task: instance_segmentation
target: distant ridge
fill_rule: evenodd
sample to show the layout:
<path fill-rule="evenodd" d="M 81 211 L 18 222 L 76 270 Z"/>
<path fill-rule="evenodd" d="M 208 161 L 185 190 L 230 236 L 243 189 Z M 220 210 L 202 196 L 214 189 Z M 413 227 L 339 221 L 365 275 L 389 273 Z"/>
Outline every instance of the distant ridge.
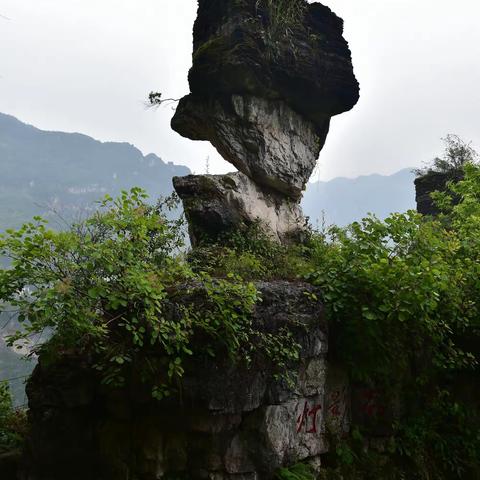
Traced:
<path fill-rule="evenodd" d="M 172 192 L 171 177 L 177 175 L 186 175 L 191 172 L 187 167 L 166 163 L 154 153 L 144 156 L 140 150 L 128 143 L 102 142 L 82 134 L 44 131 L 23 123 L 12 116 L 0 113 L 0 229 L 15 226 L 36 214 L 45 214 L 52 208 L 74 212 L 87 206 L 106 193 L 114 195 L 133 186 L 139 186 L 146 189 L 153 199 Z"/>
<path fill-rule="evenodd" d="M 404 169 L 392 175 L 387 176 L 375 174 L 350 179 L 341 177 L 325 182 L 317 182 L 309 184 L 303 200 L 304 213 L 309 216 L 312 224 L 321 223 L 324 215 L 324 219 L 327 224 L 335 224 L 343 226 L 358 220 L 371 213 L 382 219 L 394 212 L 402 212 L 416 208 L 415 199 L 414 180 L 415 176 L 410 169 Z"/>

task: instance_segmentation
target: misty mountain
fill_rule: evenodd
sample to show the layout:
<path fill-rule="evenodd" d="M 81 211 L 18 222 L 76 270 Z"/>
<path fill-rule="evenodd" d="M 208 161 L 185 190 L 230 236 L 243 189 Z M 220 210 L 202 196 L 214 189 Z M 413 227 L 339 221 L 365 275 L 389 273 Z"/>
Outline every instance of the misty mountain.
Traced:
<path fill-rule="evenodd" d="M 185 175 L 189 173 L 188 168 L 164 161 L 154 154 L 144 155 L 135 146 L 125 143 L 101 142 L 82 134 L 43 131 L 23 123 L 11 116 L 0 113 L 0 230 L 15 226 L 37 214 L 48 215 L 49 212 L 58 211 L 70 218 L 77 212 L 92 206 L 92 202 L 102 197 L 107 193 L 113 196 L 117 194 L 123 189 L 139 186 L 147 190 L 153 199 L 172 193 L 171 177 L 177 175 Z"/>
<path fill-rule="evenodd" d="M 408 168 L 389 176 L 384 176 L 376 174 L 358 177 L 353 179 L 343 178 L 337 178 L 327 182 L 317 182 L 309 184 L 303 200 L 303 207 L 305 215 L 309 216 L 311 222 L 314 226 L 321 225 L 323 221 L 327 224 L 347 225 L 364 217 L 369 213 L 375 214 L 378 218 L 383 219 L 391 213 L 402 212 L 416 208 L 414 182 L 415 175 Z"/>

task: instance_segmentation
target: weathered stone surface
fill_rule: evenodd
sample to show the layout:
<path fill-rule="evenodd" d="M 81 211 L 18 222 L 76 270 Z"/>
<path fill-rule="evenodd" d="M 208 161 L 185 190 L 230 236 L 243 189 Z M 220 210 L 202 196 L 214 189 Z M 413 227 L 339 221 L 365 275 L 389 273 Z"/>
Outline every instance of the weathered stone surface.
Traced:
<path fill-rule="evenodd" d="M 359 97 L 359 85 L 353 73 L 350 50 L 343 36 L 343 21 L 327 7 L 319 3 L 305 4 L 305 15 L 296 22 L 285 25 L 279 24 L 267 7 L 267 2 L 254 0 L 199 0 L 198 14 L 194 27 L 193 66 L 189 75 L 190 89 L 193 95 L 202 98 L 228 98 L 232 95 L 251 95 L 271 100 L 283 100 L 294 110 L 317 125 L 319 131 L 323 132 L 325 128 L 325 118 L 350 110 L 357 102 Z"/>
<path fill-rule="evenodd" d="M 188 366 L 180 401 L 173 399 L 157 402 L 138 391 L 138 383 L 119 392 L 109 392 L 102 387 L 95 371 L 85 362 L 76 362 L 74 357 L 64 356 L 54 364 L 45 364 L 41 358 L 28 387 L 33 434 L 29 440 L 25 480 L 126 480 L 132 478 L 151 480 L 164 478 L 167 474 L 188 474 L 189 478 L 234 480 L 271 478 L 278 467 L 304 460 L 310 461 L 325 452 L 325 356 L 327 352 L 327 334 L 322 305 L 304 292 L 320 294 L 308 284 L 280 282 L 259 282 L 257 286 L 264 300 L 255 307 L 254 320 L 256 327 L 271 334 L 288 325 L 302 348 L 300 360 L 290 368 L 298 374 L 293 385 L 274 379 L 271 366 L 261 360 L 251 370 L 233 365 L 226 360 L 197 360 Z M 187 302 L 197 302 L 200 294 L 193 289 L 191 293 L 183 296 Z M 70 394 L 62 395 L 61 391 L 78 392 L 79 401 L 72 401 Z M 111 408 L 122 399 L 124 404 Z"/>
<path fill-rule="evenodd" d="M 172 122 L 172 128 L 182 135 L 195 140 L 209 140 L 222 156 L 261 187 L 275 190 L 285 196 L 298 200 L 315 166 L 319 153 L 325 142 L 331 117 L 351 109 L 359 99 L 359 87 L 354 75 L 349 47 L 343 36 L 343 23 L 329 8 L 317 3 L 310 4 L 299 2 L 304 8 L 299 17 L 285 24 L 282 14 L 276 17 L 266 1 L 248 0 L 200 0 L 194 31 L 193 65 L 189 75 L 191 94 L 181 100 Z"/>
<path fill-rule="evenodd" d="M 297 463 L 299 459 L 306 459 L 318 456 L 326 452 L 326 441 L 324 437 L 325 430 L 324 415 L 324 395 L 293 399 L 280 405 L 272 405 L 264 408 L 263 416 L 260 422 L 260 433 L 262 440 L 262 444 L 258 446 L 262 458 L 268 471 L 273 472 L 284 465 L 290 465 Z"/>
<path fill-rule="evenodd" d="M 181 100 L 172 123 L 173 128 L 186 137 L 198 140 L 209 140 L 224 158 L 259 185 L 280 192 L 289 197 L 299 199 L 315 167 L 320 151 L 324 144 L 328 132 L 329 116 L 326 120 L 321 135 L 317 134 L 314 124 L 294 111 L 283 100 L 268 100 L 257 97 L 234 95 L 227 99 L 200 99 L 190 95 Z"/>
<path fill-rule="evenodd" d="M 292 332 L 296 340 L 302 347 L 300 354 L 301 361 L 296 367 L 298 375 L 296 384 L 292 386 L 272 378 L 272 368 L 261 360 L 254 368 L 248 369 L 233 365 L 228 361 L 195 360 L 194 375 L 187 375 L 184 380 L 183 401 L 219 415 L 233 415 L 244 412 L 251 412 L 266 404 L 279 404 L 297 397 L 313 396 L 323 393 L 323 384 L 319 379 L 324 379 L 323 370 L 319 368 L 320 375 L 316 378 L 306 373 L 313 361 L 323 362 L 328 349 L 327 328 L 321 305 L 317 302 L 308 299 L 306 293 L 315 293 L 317 289 L 307 284 L 278 281 L 274 282 L 256 282 L 262 301 L 255 306 L 254 325 L 257 330 L 273 334 L 279 332 L 281 328 L 286 327 Z M 193 291 L 190 295 L 194 302 L 197 294 Z M 187 298 L 188 293 L 182 295 Z"/>
<path fill-rule="evenodd" d="M 183 202 L 185 214 L 188 221 L 191 241 L 194 246 L 206 240 L 214 241 L 223 234 L 240 229 L 257 221 L 264 227 L 267 233 L 277 240 L 286 241 L 298 238 L 304 230 L 306 221 L 303 216 L 299 205 L 296 201 L 286 199 L 273 191 L 267 192 L 261 189 L 245 175 L 239 172 L 225 175 L 207 175 L 180 177 L 174 177 L 173 182 L 176 190 Z"/>
<path fill-rule="evenodd" d="M 438 215 L 440 212 L 432 200 L 431 194 L 436 191 L 444 192 L 446 190 L 448 181 L 458 182 L 463 179 L 463 174 L 460 172 L 457 173 L 453 172 L 448 173 L 438 172 L 431 172 L 415 179 L 415 183 L 416 195 L 417 211 L 424 215 Z"/>
<path fill-rule="evenodd" d="M 351 392 L 349 378 L 346 371 L 331 363 L 325 366 L 326 374 L 326 395 L 325 400 L 326 404 L 325 411 L 326 416 L 325 421 L 327 429 L 331 432 L 341 437 L 345 434 L 350 431 L 351 415 Z"/>

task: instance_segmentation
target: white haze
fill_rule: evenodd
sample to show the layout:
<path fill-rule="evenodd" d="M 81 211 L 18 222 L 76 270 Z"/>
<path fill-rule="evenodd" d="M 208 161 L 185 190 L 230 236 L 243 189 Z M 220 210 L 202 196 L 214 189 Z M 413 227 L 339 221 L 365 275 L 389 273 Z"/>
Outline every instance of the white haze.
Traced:
<path fill-rule="evenodd" d="M 185 140 L 169 129 L 172 109 L 147 110 L 144 105 L 145 96 L 153 89 L 171 97 L 179 98 L 188 91 L 187 72 L 191 62 L 191 31 L 196 12 L 196 0 L 0 0 L 0 111 L 44 129 L 81 132 L 102 140 L 126 141 L 134 144 L 146 153 L 153 152 L 167 160 L 186 165 L 196 172 L 205 171 L 205 158 L 210 155 L 210 171 L 223 172 L 231 169 L 208 144 Z M 324 0 L 345 22 L 345 34 L 351 46 L 356 74 L 361 84 L 361 100 L 353 111 L 333 119 L 331 132 L 320 158 L 320 168 L 315 178 L 327 179 L 337 176 L 355 176 L 374 172 L 388 174 L 405 167 L 418 166 L 441 150 L 440 138 L 451 131 L 480 146 L 480 131 L 477 127 L 480 108 L 480 31 L 478 24 L 480 1 L 470 0 Z"/>

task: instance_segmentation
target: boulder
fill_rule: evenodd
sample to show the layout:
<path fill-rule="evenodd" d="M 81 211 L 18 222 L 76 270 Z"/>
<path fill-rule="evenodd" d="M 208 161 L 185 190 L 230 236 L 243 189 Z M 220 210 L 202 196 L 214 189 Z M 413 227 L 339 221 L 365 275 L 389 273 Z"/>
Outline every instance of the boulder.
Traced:
<path fill-rule="evenodd" d="M 309 4 L 303 0 L 291 0 L 291 6 L 284 2 L 272 2 L 268 0 L 199 0 L 198 13 L 193 32 L 193 64 L 189 74 L 190 92 L 199 99 L 218 98 L 229 98 L 233 95 L 249 95 L 271 100 L 283 100 L 295 111 L 314 123 L 319 133 L 324 133 L 326 120 L 332 116 L 350 110 L 359 100 L 359 85 L 354 75 L 349 47 L 343 36 L 343 21 L 327 7 L 317 2 Z"/>
<path fill-rule="evenodd" d="M 443 192 L 447 191 L 447 184 L 450 182 L 458 182 L 462 180 L 464 176 L 463 172 L 459 171 L 445 172 L 435 172 L 431 171 L 415 179 L 416 200 L 418 212 L 424 215 L 436 215 L 440 214 L 440 211 L 432 199 L 431 194 L 436 191 Z M 459 199 L 454 197 L 454 203 L 458 203 Z"/>
<path fill-rule="evenodd" d="M 176 191 L 182 200 L 186 217 L 189 225 L 189 232 L 192 245 L 195 246 L 206 241 L 217 241 L 230 232 L 240 230 L 251 225 L 256 222 L 275 240 L 283 242 L 291 241 L 299 238 L 304 230 L 306 221 L 303 216 L 298 202 L 284 198 L 273 190 L 269 191 L 262 190 L 244 174 L 237 172 L 224 175 L 192 175 L 184 177 L 174 177 L 173 182 Z"/>
<path fill-rule="evenodd" d="M 258 97 L 234 95 L 228 98 L 203 100 L 191 95 L 181 100 L 172 123 L 173 128 L 190 138 L 198 140 L 209 140 L 224 158 L 260 186 L 280 193 L 295 200 L 299 199 L 315 167 L 321 149 L 325 141 L 328 130 L 329 120 L 325 124 L 325 128 L 320 137 L 317 133 L 314 124 L 297 113 L 282 100 L 268 100 Z"/>

